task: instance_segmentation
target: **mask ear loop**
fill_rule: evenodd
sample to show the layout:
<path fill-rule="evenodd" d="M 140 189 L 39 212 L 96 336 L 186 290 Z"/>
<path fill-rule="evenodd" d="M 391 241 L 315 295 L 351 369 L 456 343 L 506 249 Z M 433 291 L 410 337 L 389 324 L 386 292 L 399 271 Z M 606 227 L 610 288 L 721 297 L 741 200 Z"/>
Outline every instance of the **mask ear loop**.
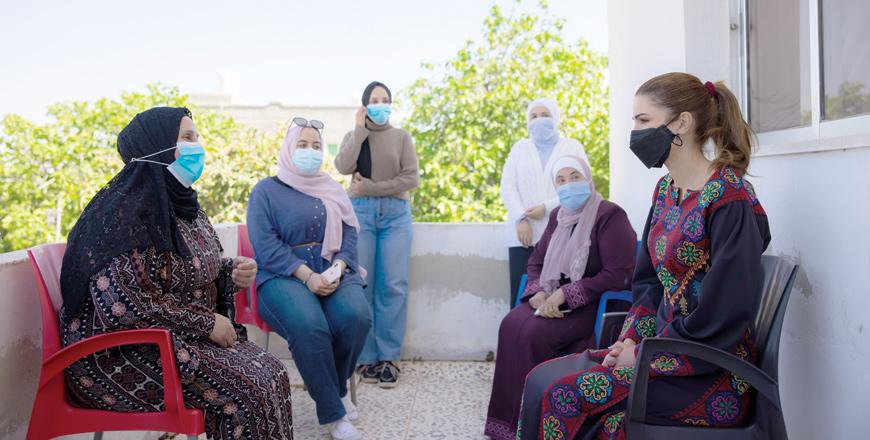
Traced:
<path fill-rule="evenodd" d="M 168 166 L 168 164 L 161 162 L 150 160 L 145 159 L 145 158 L 154 156 L 170 150 L 176 149 L 178 147 L 172 147 L 138 158 L 132 158 L 130 162 L 146 162 L 158 164 Z"/>
<path fill-rule="evenodd" d="M 675 134 L 675 137 L 673 141 L 672 140 L 673 145 L 677 146 L 678 147 L 682 147 L 683 145 L 683 141 L 679 134 Z M 679 143 L 676 142 L 679 141 Z"/>

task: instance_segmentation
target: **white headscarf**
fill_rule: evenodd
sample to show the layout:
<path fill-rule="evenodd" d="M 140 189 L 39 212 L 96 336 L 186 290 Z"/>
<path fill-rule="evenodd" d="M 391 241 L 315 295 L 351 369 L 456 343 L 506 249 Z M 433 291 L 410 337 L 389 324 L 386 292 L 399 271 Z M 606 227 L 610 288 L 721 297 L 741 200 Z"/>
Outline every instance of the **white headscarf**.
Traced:
<path fill-rule="evenodd" d="M 560 118 L 560 114 L 559 109 L 557 104 L 554 100 L 547 98 L 539 98 L 532 101 L 528 104 L 527 111 L 527 120 L 530 115 L 533 109 L 536 107 L 542 106 L 548 109 L 557 128 L 559 126 Z"/>

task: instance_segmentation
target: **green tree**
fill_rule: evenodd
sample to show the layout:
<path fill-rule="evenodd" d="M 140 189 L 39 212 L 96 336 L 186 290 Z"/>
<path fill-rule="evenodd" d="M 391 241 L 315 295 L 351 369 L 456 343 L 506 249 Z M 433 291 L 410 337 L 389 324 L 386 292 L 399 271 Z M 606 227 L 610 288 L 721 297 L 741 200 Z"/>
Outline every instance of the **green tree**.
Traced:
<path fill-rule="evenodd" d="M 105 98 L 90 102 L 74 102 L 49 106 L 47 123 L 37 124 L 16 115 L 6 115 L 0 122 L 0 200 L 4 209 L 0 224 L 0 253 L 48 242 L 63 241 L 83 209 L 97 191 L 124 166 L 116 150 L 117 133 L 138 113 L 154 106 L 186 106 L 188 98 L 175 88 L 158 85 L 148 85 L 146 93 L 124 93 L 116 100 Z M 276 155 L 280 145 L 280 135 L 269 136 L 237 124 L 228 116 L 191 108 L 208 155 L 206 171 L 196 185 L 203 208 L 216 223 L 243 221 L 249 192 L 255 181 L 275 172 Z"/>
<path fill-rule="evenodd" d="M 564 21 L 549 17 L 546 2 L 539 2 L 540 13 L 516 12 L 507 17 L 499 6 L 493 6 L 484 23 L 482 40 L 468 42 L 452 59 L 440 65 L 424 64 L 430 75 L 416 81 L 403 95 L 400 105 L 408 110 L 410 115 L 403 123 L 415 140 L 420 159 L 421 185 L 414 195 L 415 219 L 419 221 L 469 222 L 505 220 L 505 211 L 499 196 L 501 170 L 511 147 L 517 141 L 528 136 L 525 113 L 527 103 L 538 96 L 551 97 L 557 101 L 562 113 L 561 134 L 583 143 L 594 170 L 596 187 L 606 196 L 609 190 L 608 113 L 608 91 L 605 78 L 606 58 L 592 50 L 585 41 L 565 42 L 562 36 Z"/>

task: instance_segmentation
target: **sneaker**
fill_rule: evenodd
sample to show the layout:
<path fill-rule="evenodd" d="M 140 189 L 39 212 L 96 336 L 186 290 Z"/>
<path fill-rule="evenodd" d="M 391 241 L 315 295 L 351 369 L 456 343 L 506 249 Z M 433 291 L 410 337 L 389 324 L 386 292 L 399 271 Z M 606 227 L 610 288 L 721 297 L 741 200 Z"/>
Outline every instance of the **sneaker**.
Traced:
<path fill-rule="evenodd" d="M 351 399 L 350 392 L 343 397 L 340 397 L 346 411 L 346 417 L 352 422 L 359 420 L 359 412 L 355 405 Z"/>
<path fill-rule="evenodd" d="M 373 384 L 378 383 L 381 372 L 382 366 L 381 364 L 365 364 L 357 367 L 357 373 L 361 378 L 362 383 L 368 383 Z"/>
<path fill-rule="evenodd" d="M 398 367 L 390 361 L 385 361 L 381 363 L 382 367 L 379 378 L 379 387 L 384 388 L 393 388 L 397 386 L 399 377 L 399 373 L 400 371 Z"/>
<path fill-rule="evenodd" d="M 346 416 L 334 422 L 328 424 L 328 431 L 333 440 L 360 440 L 361 438 L 359 431 L 354 426 Z"/>

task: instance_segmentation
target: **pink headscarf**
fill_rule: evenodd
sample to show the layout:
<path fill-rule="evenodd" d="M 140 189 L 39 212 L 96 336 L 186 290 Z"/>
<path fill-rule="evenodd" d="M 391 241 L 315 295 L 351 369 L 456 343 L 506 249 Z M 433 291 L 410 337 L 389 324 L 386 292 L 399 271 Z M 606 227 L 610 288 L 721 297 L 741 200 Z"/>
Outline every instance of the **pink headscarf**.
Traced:
<path fill-rule="evenodd" d="M 598 210 L 603 198 L 595 189 L 590 166 L 584 159 L 576 156 L 564 156 L 559 158 L 554 162 L 552 178 L 555 186 L 556 175 L 561 169 L 568 168 L 576 169 L 586 178 L 590 185 L 592 193 L 583 207 L 576 211 L 570 211 L 563 207 L 559 211 L 557 215 L 557 225 L 548 245 L 539 282 L 540 286 L 548 293 L 552 293 L 560 287 L 561 274 L 565 274 L 573 281 L 581 279 L 585 273 L 591 244 L 591 233 L 596 221 Z"/>
<path fill-rule="evenodd" d="M 302 127 L 291 125 L 284 138 L 278 160 L 278 178 L 287 185 L 307 195 L 320 199 L 326 207 L 326 224 L 321 256 L 331 262 L 334 255 L 340 250 L 342 242 L 342 223 L 346 223 L 359 231 L 360 227 L 356 216 L 346 192 L 341 185 L 325 172 L 319 171 L 314 174 L 307 174 L 300 172 L 293 163 L 292 158 L 296 148 L 296 144 L 302 132 Z M 360 267 L 360 274 L 365 278 L 365 271 Z"/>

